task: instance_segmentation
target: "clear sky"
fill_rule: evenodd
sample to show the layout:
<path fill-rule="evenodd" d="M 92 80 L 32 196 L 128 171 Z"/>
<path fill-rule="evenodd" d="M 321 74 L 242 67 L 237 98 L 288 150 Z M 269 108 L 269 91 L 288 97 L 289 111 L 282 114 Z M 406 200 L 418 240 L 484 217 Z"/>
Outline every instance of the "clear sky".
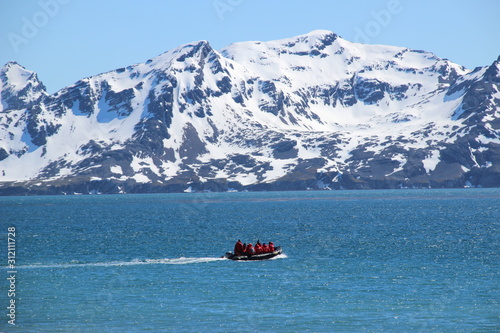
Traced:
<path fill-rule="evenodd" d="M 494 0 L 420 0 L 273 0 L 164 0 L 0 0 L 0 67 L 12 59 L 36 73 L 52 93 L 85 77 L 144 61 L 183 44 L 199 40 L 208 40 L 216 50 L 235 42 L 254 40 L 265 41 L 295 36 L 319 29 L 333 31 L 347 40 L 372 44 L 394 45 L 429 51 L 469 68 L 490 65 L 500 54 L 500 1 Z"/>

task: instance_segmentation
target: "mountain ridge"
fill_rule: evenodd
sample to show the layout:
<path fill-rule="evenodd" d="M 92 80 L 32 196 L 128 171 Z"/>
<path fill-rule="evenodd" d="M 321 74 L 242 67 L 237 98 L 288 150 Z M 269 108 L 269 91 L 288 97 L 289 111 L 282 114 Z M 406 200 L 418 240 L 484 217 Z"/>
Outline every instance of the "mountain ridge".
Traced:
<path fill-rule="evenodd" d="M 0 69 L 2 107 L 0 111 L 0 194 L 106 193 L 259 190 L 500 186 L 500 123 L 499 118 L 500 92 L 500 57 L 490 65 L 470 70 L 427 52 L 392 46 L 358 44 L 347 41 L 332 32 L 317 29 L 311 33 L 275 41 L 234 43 L 218 51 L 214 50 L 207 41 L 188 43 L 143 62 L 85 78 L 49 96 L 36 74 L 11 61 Z"/>

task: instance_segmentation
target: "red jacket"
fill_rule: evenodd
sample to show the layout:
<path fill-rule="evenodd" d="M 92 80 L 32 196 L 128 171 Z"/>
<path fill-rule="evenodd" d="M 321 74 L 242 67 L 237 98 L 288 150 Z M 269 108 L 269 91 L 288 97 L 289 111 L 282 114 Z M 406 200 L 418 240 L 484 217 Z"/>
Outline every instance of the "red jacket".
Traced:
<path fill-rule="evenodd" d="M 238 242 L 235 244 L 234 251 L 235 254 L 239 255 L 243 254 L 243 253 L 245 249 L 243 248 L 243 244 L 239 239 Z"/>
<path fill-rule="evenodd" d="M 269 252 L 274 252 L 275 248 L 274 249 L 274 244 L 273 242 L 269 242 Z"/>
<path fill-rule="evenodd" d="M 245 253 L 250 254 L 255 254 L 255 250 L 252 244 L 250 243 L 249 243 L 246 248 Z"/>
<path fill-rule="evenodd" d="M 269 251 L 269 247 L 265 242 L 262 246 L 262 251 L 263 253 L 267 253 L 271 251 Z"/>
<path fill-rule="evenodd" d="M 255 252 L 256 254 L 260 254 L 264 252 L 263 251 L 262 247 L 258 242 L 255 247 Z"/>

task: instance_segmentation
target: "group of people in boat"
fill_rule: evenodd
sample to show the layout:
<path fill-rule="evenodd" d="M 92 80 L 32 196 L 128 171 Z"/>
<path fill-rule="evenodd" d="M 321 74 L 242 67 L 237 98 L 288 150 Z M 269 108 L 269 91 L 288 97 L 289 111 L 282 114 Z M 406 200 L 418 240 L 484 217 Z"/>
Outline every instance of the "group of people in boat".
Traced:
<path fill-rule="evenodd" d="M 240 239 L 238 240 L 235 245 L 234 250 L 234 254 L 237 255 L 249 255 L 260 254 L 271 253 L 275 251 L 274 243 L 273 242 L 269 242 L 269 244 L 263 243 L 262 245 L 259 240 L 257 242 L 254 247 L 251 242 L 250 244 L 242 243 Z"/>

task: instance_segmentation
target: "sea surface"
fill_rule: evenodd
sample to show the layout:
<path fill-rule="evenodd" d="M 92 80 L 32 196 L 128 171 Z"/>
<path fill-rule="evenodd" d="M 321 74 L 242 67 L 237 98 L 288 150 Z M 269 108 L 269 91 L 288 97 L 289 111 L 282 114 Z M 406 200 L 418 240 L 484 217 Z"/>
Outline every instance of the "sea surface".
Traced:
<path fill-rule="evenodd" d="M 0 332 L 376 332 L 500 332 L 500 189 L 454 189 L 449 190 L 330 191 L 247 193 L 195 193 L 173 194 L 17 197 L 0 197 L 1 246 L 0 293 Z M 236 262 L 220 258 L 226 251 L 232 250 L 237 238 L 244 242 L 271 241 L 283 247 L 285 254 L 273 260 L 254 262 Z M 15 266 L 8 268 L 8 227 L 15 230 Z M 15 302 L 15 326 L 9 324 L 8 307 L 13 298 Z M 15 270 L 15 296 L 8 296 L 12 281 L 8 280 L 11 270 Z"/>

